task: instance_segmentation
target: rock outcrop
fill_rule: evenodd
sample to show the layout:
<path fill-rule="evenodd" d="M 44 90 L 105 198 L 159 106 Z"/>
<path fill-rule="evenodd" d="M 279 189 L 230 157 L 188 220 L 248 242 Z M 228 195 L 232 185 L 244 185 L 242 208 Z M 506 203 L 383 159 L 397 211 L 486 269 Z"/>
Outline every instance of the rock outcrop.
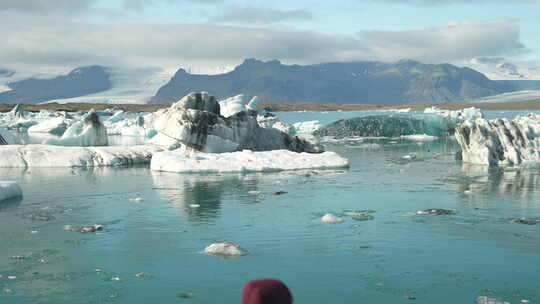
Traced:
<path fill-rule="evenodd" d="M 202 93 L 190 93 L 161 114 L 154 122 L 154 128 L 159 134 L 153 139 L 153 143 L 160 145 L 171 146 L 171 142 L 199 151 L 211 153 L 231 152 L 244 150 L 261 151 L 278 150 L 283 149 L 298 152 L 318 153 L 323 151 L 321 147 L 301 138 L 285 133 L 273 128 L 262 128 L 257 121 L 258 112 L 251 110 L 239 112 L 227 118 L 220 115 L 220 105 L 214 97 L 203 91 Z"/>

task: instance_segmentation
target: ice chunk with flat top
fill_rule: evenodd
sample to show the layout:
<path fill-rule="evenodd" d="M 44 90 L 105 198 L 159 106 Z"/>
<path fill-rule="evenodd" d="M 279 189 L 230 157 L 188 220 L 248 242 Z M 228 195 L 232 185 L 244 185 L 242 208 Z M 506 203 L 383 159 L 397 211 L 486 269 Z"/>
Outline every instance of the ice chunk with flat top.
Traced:
<path fill-rule="evenodd" d="M 0 202 L 9 199 L 22 196 L 22 192 L 21 188 L 17 182 L 7 181 L 0 181 Z"/>
<path fill-rule="evenodd" d="M 163 151 L 163 148 L 151 145 L 133 146 L 79 147 L 69 147 L 49 145 L 6 145 L 0 147 L 0 168 L 21 168 L 44 167 L 91 167 L 114 166 L 123 166 L 137 164 L 149 163 L 154 153 Z"/>
<path fill-rule="evenodd" d="M 228 257 L 235 257 L 247 255 L 248 251 L 242 248 L 236 244 L 229 242 L 224 242 L 220 243 L 215 243 L 208 246 L 204 249 L 204 252 L 209 255 L 221 256 Z"/>
<path fill-rule="evenodd" d="M 177 150 L 158 153 L 154 155 L 151 161 L 151 169 L 155 171 L 162 171 L 184 173 L 205 173 L 228 172 L 271 172 L 293 170 L 318 169 L 328 169 L 345 168 L 349 166 L 349 161 L 333 152 L 326 152 L 318 154 L 291 152 L 287 150 L 278 150 L 259 152 L 255 152 L 248 150 L 243 151 L 217 154 L 192 151 L 187 151 L 184 149 L 177 149 Z"/>

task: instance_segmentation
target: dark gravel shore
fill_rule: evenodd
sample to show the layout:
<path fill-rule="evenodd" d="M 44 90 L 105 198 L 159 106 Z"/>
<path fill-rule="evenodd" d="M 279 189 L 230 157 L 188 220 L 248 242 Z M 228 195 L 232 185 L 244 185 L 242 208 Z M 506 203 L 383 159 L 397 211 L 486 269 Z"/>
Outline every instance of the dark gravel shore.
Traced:
<path fill-rule="evenodd" d="M 434 104 L 393 105 L 383 105 L 349 104 L 326 104 L 310 102 L 280 103 L 282 102 L 263 102 L 262 105 L 268 111 L 352 111 L 375 110 L 402 109 L 409 108 L 413 110 L 422 110 L 427 107 L 436 106 L 442 109 L 449 109 L 453 110 L 468 107 L 474 107 L 486 110 L 540 110 L 540 99 L 534 101 L 512 102 L 480 103 L 456 103 Z M 49 110 L 74 112 L 74 111 L 95 109 L 96 111 L 100 111 L 110 108 L 117 108 L 132 112 L 152 112 L 160 109 L 169 107 L 169 104 L 152 105 L 136 104 L 97 104 L 75 103 L 65 104 L 50 103 L 46 104 L 24 105 L 25 110 L 30 111 L 38 111 L 44 109 Z M 15 106 L 12 104 L 0 104 L 0 112 L 6 112 L 11 110 Z"/>

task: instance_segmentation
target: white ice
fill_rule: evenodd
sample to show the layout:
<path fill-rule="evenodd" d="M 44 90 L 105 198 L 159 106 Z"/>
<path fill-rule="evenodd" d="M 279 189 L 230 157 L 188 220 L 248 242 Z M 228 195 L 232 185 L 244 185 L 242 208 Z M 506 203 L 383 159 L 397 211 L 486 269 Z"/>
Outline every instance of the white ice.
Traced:
<path fill-rule="evenodd" d="M 204 249 L 205 253 L 210 255 L 225 256 L 240 256 L 247 255 L 248 251 L 233 243 L 227 242 L 224 242 L 220 243 L 215 243 L 208 246 Z"/>
<path fill-rule="evenodd" d="M 456 128 L 455 136 L 462 149 L 461 153 L 463 162 L 482 165 L 500 165 L 507 166 L 520 165 L 527 162 L 540 162 L 540 116 L 533 114 L 529 114 L 525 116 L 519 116 L 512 120 L 506 119 L 497 119 L 489 120 L 481 119 L 474 121 L 467 121 Z"/>
<path fill-rule="evenodd" d="M 134 164 L 149 163 L 152 155 L 163 150 L 162 148 L 155 146 L 131 146 L 127 147 L 121 146 L 95 147 L 68 147 L 48 145 L 5 145 L 0 147 L 0 168 L 21 168 L 44 167 L 91 167 L 114 166 L 124 166 Z"/>
<path fill-rule="evenodd" d="M 45 141 L 43 144 L 65 146 L 78 146 L 82 147 L 95 146 L 108 146 L 108 140 L 107 131 L 106 129 L 95 112 L 92 110 L 82 117 L 82 120 L 75 123 L 69 127 L 59 139 L 52 138 Z"/>
<path fill-rule="evenodd" d="M 219 101 L 220 109 L 220 115 L 225 117 L 229 117 L 240 112 L 248 110 L 258 110 L 258 104 L 259 100 L 256 96 L 249 100 L 248 100 L 246 96 L 241 94 Z"/>
<path fill-rule="evenodd" d="M 440 109 L 435 106 L 424 109 L 424 113 L 429 114 L 435 114 L 447 117 L 465 120 L 473 120 L 483 118 L 483 114 L 481 110 L 477 108 L 472 107 L 466 108 L 459 110 L 448 110 Z"/>
<path fill-rule="evenodd" d="M 271 172 L 291 170 L 316 169 L 329 169 L 344 168 L 349 166 L 349 161 L 333 152 L 326 152 L 318 154 L 292 152 L 287 150 L 277 150 L 261 152 L 254 152 L 247 150 L 237 152 L 223 153 L 218 154 L 189 151 L 182 149 L 157 153 L 153 157 L 151 163 L 151 169 L 155 171 L 162 171 L 182 173 L 205 173 L 228 172 Z"/>
<path fill-rule="evenodd" d="M 0 202 L 8 199 L 22 196 L 22 192 L 21 188 L 17 182 L 7 181 L 0 181 Z"/>
<path fill-rule="evenodd" d="M 9 145 L 16 144 L 17 144 L 17 139 L 6 129 L 2 127 L 0 127 L 0 137 L 2 137 L 4 141 L 0 140 L 0 145 L 4 142 Z"/>
<path fill-rule="evenodd" d="M 28 133 L 48 133 L 58 135 L 62 135 L 66 130 L 68 125 L 63 117 L 57 117 L 51 119 L 45 120 L 39 123 L 28 128 Z"/>
<path fill-rule="evenodd" d="M 343 223 L 344 221 L 344 219 L 335 215 L 331 213 L 326 213 L 321 219 L 321 220 L 323 223 L 332 224 Z"/>

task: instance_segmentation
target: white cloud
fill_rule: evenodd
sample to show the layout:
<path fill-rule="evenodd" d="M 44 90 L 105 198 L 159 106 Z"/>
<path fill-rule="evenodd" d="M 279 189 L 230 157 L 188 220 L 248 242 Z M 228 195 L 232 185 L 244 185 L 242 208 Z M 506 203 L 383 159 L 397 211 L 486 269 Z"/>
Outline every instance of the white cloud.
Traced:
<path fill-rule="evenodd" d="M 214 18 L 214 20 L 219 22 L 238 23 L 236 24 L 245 23 L 269 23 L 285 21 L 304 21 L 313 19 L 312 13 L 306 10 L 299 9 L 291 10 L 287 10 L 268 8 L 263 8 L 251 6 L 246 6 L 244 7 L 230 7 L 222 14 Z"/>
<path fill-rule="evenodd" d="M 23 25 L 6 22 L 6 26 L 0 27 L 0 35 L 3 39 L 0 55 L 0 61 L 13 69 L 70 68 L 92 64 L 99 64 L 115 67 L 165 67 L 184 66 L 201 67 L 222 66 L 240 63 L 244 58 L 279 59 L 285 62 L 302 64 L 341 61 L 373 60 L 392 61 L 407 58 L 428 62 L 444 62 L 489 56 L 505 56 L 527 51 L 520 41 L 520 27 L 511 20 L 494 20 L 479 22 L 456 22 L 441 27 L 401 31 L 365 31 L 352 35 L 340 35 L 284 28 L 268 28 L 213 25 L 172 24 L 95 25 L 80 23 L 55 23 L 35 25 L 29 24 Z"/>

